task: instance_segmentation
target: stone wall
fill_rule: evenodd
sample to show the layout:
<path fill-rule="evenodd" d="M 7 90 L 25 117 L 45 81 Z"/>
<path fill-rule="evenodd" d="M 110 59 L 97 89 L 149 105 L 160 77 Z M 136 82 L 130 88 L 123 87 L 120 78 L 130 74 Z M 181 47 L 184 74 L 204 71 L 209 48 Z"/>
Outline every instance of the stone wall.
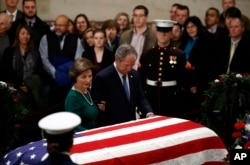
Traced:
<path fill-rule="evenodd" d="M 206 10 L 210 7 L 215 7 L 222 11 L 221 4 L 221 0 L 177 0 L 179 1 L 173 0 L 37 0 L 38 10 L 38 15 L 44 20 L 54 20 L 57 15 L 62 14 L 67 14 L 72 20 L 78 13 L 84 13 L 88 16 L 90 20 L 101 21 L 107 19 L 114 18 L 117 13 L 121 11 L 127 12 L 131 17 L 133 8 L 138 4 L 142 4 L 148 7 L 149 11 L 149 21 L 156 19 L 169 19 L 169 12 L 170 8 L 173 3 L 179 3 L 184 4 L 189 6 L 191 12 L 190 15 L 196 15 L 203 21 Z M 236 0 L 237 6 L 244 14 L 250 17 L 250 11 L 249 13 L 250 4 L 250 0 Z M 4 9 L 4 5 L 3 0 L 1 0 L 0 7 L 1 10 Z M 20 5 L 19 6 L 21 9 L 21 0 L 19 0 Z"/>

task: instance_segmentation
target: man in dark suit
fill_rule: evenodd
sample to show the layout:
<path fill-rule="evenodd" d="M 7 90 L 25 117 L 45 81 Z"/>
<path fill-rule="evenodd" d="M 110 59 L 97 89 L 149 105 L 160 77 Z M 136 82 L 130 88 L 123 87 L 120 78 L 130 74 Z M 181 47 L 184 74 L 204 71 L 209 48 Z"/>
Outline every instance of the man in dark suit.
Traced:
<path fill-rule="evenodd" d="M 6 13 L 12 17 L 12 22 L 16 22 L 20 20 L 21 20 L 22 16 L 22 11 L 19 10 L 18 11 L 17 6 L 19 2 L 19 0 L 4 0 L 6 7 L 7 8 L 3 11 L 2 12 Z"/>
<path fill-rule="evenodd" d="M 10 39 L 10 43 L 12 44 L 14 40 L 15 36 L 15 33 L 18 26 L 22 17 L 22 11 L 21 11 L 17 8 L 19 1 L 20 0 L 4 0 L 6 8 L 5 10 L 1 11 L 2 12 L 8 14 L 11 18 L 12 22 L 12 26 L 11 27 L 8 31 Z"/>
<path fill-rule="evenodd" d="M 117 50 L 115 56 L 115 62 L 111 65 L 99 72 L 95 77 L 92 88 L 92 96 L 99 109 L 100 109 L 101 119 L 99 122 L 100 126 L 115 124 L 130 121 L 136 119 L 136 111 L 137 109 L 141 112 L 141 117 L 148 117 L 153 116 L 152 109 L 150 105 L 143 92 L 140 79 L 139 74 L 136 70 L 132 69 L 134 65 L 137 58 L 137 53 L 134 47 L 130 45 L 126 44 L 121 44 Z"/>
<path fill-rule="evenodd" d="M 222 52 L 220 54 L 214 62 L 215 62 L 219 65 L 216 66 L 220 69 L 215 69 L 219 71 L 218 75 L 219 74 L 224 74 L 227 72 L 248 73 L 250 73 L 250 67 L 249 63 L 250 59 L 250 42 L 249 38 L 244 35 L 245 28 L 244 25 L 244 21 L 240 18 L 231 18 L 229 25 L 229 37 L 225 41 L 223 47 L 221 47 Z"/>
<path fill-rule="evenodd" d="M 35 45 L 35 47 L 38 51 L 39 44 L 42 37 L 44 35 L 50 32 L 50 28 L 49 25 L 42 21 L 37 15 L 37 13 L 36 0 L 23 0 L 22 3 L 23 16 L 20 23 L 25 24 L 26 24 L 31 27 L 33 36 L 33 41 Z"/>

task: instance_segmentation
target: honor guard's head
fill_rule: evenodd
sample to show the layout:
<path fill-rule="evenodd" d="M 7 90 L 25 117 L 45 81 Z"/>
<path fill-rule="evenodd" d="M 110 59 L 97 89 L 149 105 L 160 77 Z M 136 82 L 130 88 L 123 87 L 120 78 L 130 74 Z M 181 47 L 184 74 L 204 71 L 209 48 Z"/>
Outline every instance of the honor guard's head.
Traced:
<path fill-rule="evenodd" d="M 75 132 L 75 127 L 79 125 L 81 122 L 81 118 L 76 114 L 71 112 L 67 112 L 63 111 L 65 112 L 57 112 L 44 117 L 38 122 L 38 126 L 43 130 L 42 134 L 44 139 L 45 137 L 47 141 L 47 151 L 49 155 L 58 155 L 58 153 L 67 152 L 69 152 L 71 147 L 73 146 L 73 136 Z M 42 158 L 45 159 L 46 157 Z"/>
<path fill-rule="evenodd" d="M 157 31 L 162 32 L 168 32 L 172 31 L 173 25 L 177 23 L 176 21 L 170 20 L 166 20 L 158 19 L 153 21 L 157 24 L 156 25 Z"/>
<path fill-rule="evenodd" d="M 52 114 L 51 114 L 43 118 L 38 122 L 38 126 L 45 132 L 45 134 L 53 136 L 58 136 L 62 135 L 67 134 L 70 132 L 74 133 L 74 131 L 75 127 L 79 125 L 81 122 L 81 118 L 77 115 L 75 113 L 69 112 L 57 112 Z"/>

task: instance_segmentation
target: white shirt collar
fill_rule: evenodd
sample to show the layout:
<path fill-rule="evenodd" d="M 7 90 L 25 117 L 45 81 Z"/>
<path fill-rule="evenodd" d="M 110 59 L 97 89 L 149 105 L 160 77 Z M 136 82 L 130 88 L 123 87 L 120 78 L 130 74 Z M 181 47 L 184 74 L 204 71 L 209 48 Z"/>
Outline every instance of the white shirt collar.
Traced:
<path fill-rule="evenodd" d="M 114 61 L 114 66 L 120 78 L 122 79 L 123 74 L 119 72 L 119 69 L 118 71 L 117 66 L 115 62 Z"/>
<path fill-rule="evenodd" d="M 7 14 L 9 15 L 13 15 L 13 23 L 16 19 L 17 12 L 18 10 L 17 9 L 12 13 L 7 10 L 6 11 Z"/>

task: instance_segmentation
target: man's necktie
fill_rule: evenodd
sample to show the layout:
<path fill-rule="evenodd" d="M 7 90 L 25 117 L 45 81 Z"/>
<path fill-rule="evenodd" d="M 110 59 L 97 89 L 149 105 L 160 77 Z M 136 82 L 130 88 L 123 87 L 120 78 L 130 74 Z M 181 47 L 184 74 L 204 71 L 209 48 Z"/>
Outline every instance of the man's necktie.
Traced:
<path fill-rule="evenodd" d="M 227 73 L 230 71 L 230 65 L 232 61 L 235 51 L 236 47 L 236 43 L 234 41 L 231 45 L 230 54 L 228 66 Z"/>
<path fill-rule="evenodd" d="M 127 96 L 127 97 L 129 101 L 130 97 L 128 85 L 126 79 L 126 75 L 124 75 L 122 76 L 123 82 L 123 87 Z"/>
<path fill-rule="evenodd" d="M 10 17 L 12 23 L 14 20 L 14 15 L 12 14 L 9 15 Z"/>
<path fill-rule="evenodd" d="M 33 25 L 31 21 L 29 21 L 28 24 L 29 27 L 32 27 Z"/>

